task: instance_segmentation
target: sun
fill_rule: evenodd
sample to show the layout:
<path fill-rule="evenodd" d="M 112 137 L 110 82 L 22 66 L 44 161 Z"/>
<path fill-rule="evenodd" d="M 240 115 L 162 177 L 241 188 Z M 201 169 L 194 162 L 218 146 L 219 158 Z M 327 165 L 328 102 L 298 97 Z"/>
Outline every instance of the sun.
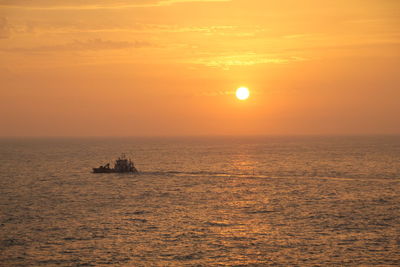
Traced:
<path fill-rule="evenodd" d="M 245 100 L 249 98 L 250 94 L 249 89 L 245 87 L 241 87 L 236 90 L 236 97 L 240 100 Z"/>

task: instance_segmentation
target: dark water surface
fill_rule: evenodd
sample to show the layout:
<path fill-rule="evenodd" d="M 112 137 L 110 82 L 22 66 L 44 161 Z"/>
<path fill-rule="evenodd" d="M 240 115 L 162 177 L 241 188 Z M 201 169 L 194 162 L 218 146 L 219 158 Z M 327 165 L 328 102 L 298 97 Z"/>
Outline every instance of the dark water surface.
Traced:
<path fill-rule="evenodd" d="M 260 137 L 256 138 L 198 138 L 42 139 L 0 139 L 0 266 L 7 266 L 204 266 L 400 266 L 400 137 Z M 92 174 L 90 169 L 118 157 L 122 151 L 132 156 L 142 174 Z"/>

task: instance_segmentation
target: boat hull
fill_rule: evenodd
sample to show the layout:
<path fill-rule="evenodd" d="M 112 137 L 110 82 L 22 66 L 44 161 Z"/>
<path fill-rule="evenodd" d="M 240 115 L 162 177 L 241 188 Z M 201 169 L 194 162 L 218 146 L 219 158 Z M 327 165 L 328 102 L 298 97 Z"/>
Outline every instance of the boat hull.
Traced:
<path fill-rule="evenodd" d="M 137 169 L 135 168 L 134 168 L 131 170 L 122 171 L 118 171 L 114 169 L 100 168 L 93 168 L 93 173 L 138 173 Z"/>

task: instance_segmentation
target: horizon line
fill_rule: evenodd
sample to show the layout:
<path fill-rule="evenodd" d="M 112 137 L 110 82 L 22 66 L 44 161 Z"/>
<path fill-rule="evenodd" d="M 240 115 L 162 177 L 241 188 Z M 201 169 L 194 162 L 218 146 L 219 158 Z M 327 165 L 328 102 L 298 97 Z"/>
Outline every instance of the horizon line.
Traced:
<path fill-rule="evenodd" d="M 72 139 L 107 138 L 214 138 L 240 138 L 273 137 L 369 137 L 400 136 L 400 133 L 349 133 L 327 134 L 317 134 L 302 133 L 298 134 L 203 134 L 195 135 L 191 134 L 185 135 L 64 135 L 30 135 L 24 136 L 20 135 L 16 136 L 0 136 L 0 139 L 66 139 Z"/>

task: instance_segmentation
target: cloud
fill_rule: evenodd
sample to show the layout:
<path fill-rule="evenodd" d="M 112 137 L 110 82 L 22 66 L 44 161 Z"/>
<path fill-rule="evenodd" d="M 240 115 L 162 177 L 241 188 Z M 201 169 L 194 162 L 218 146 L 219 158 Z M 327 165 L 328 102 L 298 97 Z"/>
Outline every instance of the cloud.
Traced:
<path fill-rule="evenodd" d="M 129 32 L 152 33 L 158 34 L 161 33 L 200 33 L 208 35 L 231 35 L 236 36 L 243 33 L 237 33 L 239 28 L 236 26 L 223 25 L 209 26 L 182 26 L 175 24 L 171 25 L 167 24 L 143 23 L 135 22 L 123 22 L 125 23 L 112 22 L 105 24 L 96 22 L 80 21 L 69 21 L 71 20 L 63 21 L 50 21 L 31 20 L 13 24 L 13 32 L 20 33 L 31 33 L 35 31 L 42 33 L 49 34 L 49 33 L 54 34 L 77 33 L 83 32 L 87 33 L 110 32 Z"/>
<path fill-rule="evenodd" d="M 285 64 L 291 62 L 298 61 L 302 61 L 306 60 L 305 58 L 295 57 L 282 57 L 274 55 L 262 55 L 254 53 L 244 53 L 246 54 L 221 56 L 206 58 L 198 59 L 190 62 L 190 63 L 202 65 L 209 67 L 221 68 L 227 70 L 235 66 L 250 66 L 260 64 Z"/>
<path fill-rule="evenodd" d="M 4 39 L 8 38 L 10 34 L 10 30 L 7 20 L 4 18 L 0 18 L 0 39 Z"/>
<path fill-rule="evenodd" d="M 91 39 L 86 41 L 82 41 L 76 40 L 70 43 L 55 45 L 47 45 L 32 47 L 21 47 L 3 48 L 2 51 L 9 52 L 15 52 L 38 53 L 54 52 L 71 51 L 88 51 L 111 50 L 115 50 L 133 48 L 138 48 L 149 47 L 154 46 L 147 42 L 137 41 L 133 42 L 121 41 L 113 41 L 98 39 Z"/>
<path fill-rule="evenodd" d="M 292 34 L 290 35 L 284 35 L 283 38 L 286 39 L 297 39 L 311 37 L 314 35 L 308 34 Z"/>
<path fill-rule="evenodd" d="M 395 38 L 391 39 L 388 39 L 380 41 L 368 41 L 353 43 L 345 44 L 347 43 L 333 45 L 331 44 L 323 45 L 325 44 L 311 46 L 299 47 L 293 48 L 283 49 L 283 51 L 288 52 L 293 52 L 316 51 L 339 50 L 346 50 L 346 49 L 355 51 L 359 51 L 362 49 L 379 49 L 382 51 L 392 48 L 400 48 L 400 42 Z M 395 56 L 397 55 L 392 55 Z"/>
<path fill-rule="evenodd" d="M 197 2 L 228 2 L 232 0 L 128 0 L 116 0 L 112 1 L 100 0 L 96 1 L 92 0 L 76 0 L 72 5 L 70 1 L 39 0 L 32 1 L 28 0 L 0 0 L 0 7 L 5 8 L 12 8 L 44 10 L 76 10 L 99 9 L 119 9 L 128 8 L 143 7 L 162 6 L 166 6 L 171 5 L 176 3 Z"/>

